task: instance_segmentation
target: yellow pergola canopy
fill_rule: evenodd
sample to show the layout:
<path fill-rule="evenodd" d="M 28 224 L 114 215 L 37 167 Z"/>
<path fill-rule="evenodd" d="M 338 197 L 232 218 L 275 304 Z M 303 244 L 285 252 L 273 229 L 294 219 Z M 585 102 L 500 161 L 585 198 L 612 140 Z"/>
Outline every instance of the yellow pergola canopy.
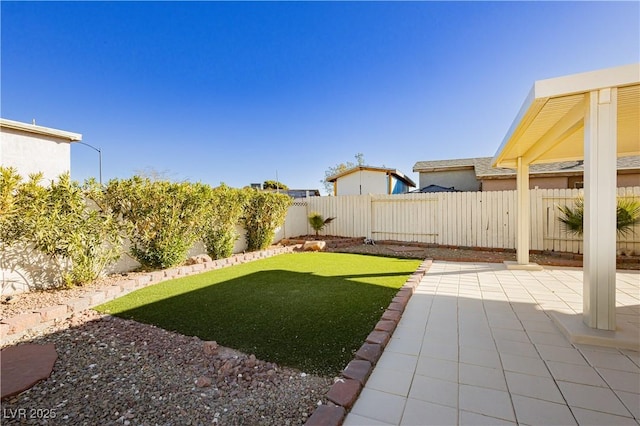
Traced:
<path fill-rule="evenodd" d="M 630 65 L 538 81 L 534 85 L 493 159 L 493 167 L 515 168 L 517 172 L 517 222 L 516 241 L 517 263 L 508 267 L 519 269 L 536 269 L 540 266 L 529 263 L 530 214 L 529 179 L 529 165 L 537 163 L 567 161 L 585 159 L 583 287 L 583 322 L 589 327 L 616 332 L 616 257 L 616 156 L 640 155 L 640 63 Z"/>
<path fill-rule="evenodd" d="M 584 119 L 590 92 L 615 87 L 617 91 L 617 156 L 640 155 L 640 64 L 632 64 L 624 66 L 544 80 L 536 81 L 496 154 L 492 163 L 493 167 L 516 168 L 518 157 L 525 164 L 579 160 L 584 158 Z"/>

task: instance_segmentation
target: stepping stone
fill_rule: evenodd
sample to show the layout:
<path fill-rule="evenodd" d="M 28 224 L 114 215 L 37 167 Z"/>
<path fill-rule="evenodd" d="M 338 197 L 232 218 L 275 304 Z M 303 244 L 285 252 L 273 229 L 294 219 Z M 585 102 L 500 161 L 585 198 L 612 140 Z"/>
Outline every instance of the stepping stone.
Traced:
<path fill-rule="evenodd" d="M 48 378 L 52 372 L 57 356 L 54 344 L 47 344 L 43 345 L 33 344 L 24 344 L 5 348 L 0 351 L 0 374 L 1 378 L 0 389 L 1 399 L 18 394 L 30 388 L 40 381 Z"/>

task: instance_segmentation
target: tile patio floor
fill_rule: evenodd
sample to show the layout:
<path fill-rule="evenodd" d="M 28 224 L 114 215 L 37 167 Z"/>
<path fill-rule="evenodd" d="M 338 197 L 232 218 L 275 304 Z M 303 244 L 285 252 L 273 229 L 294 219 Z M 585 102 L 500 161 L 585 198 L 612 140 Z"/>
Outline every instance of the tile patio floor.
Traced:
<path fill-rule="evenodd" d="M 399 324 L 354 406 L 345 420 L 344 425 L 510 425 L 637 425 L 640 418 L 640 357 L 638 351 L 570 343 L 548 315 L 554 311 L 577 315 L 582 311 L 582 270 L 573 268 L 547 268 L 542 271 L 509 271 L 501 264 L 434 262 L 411 298 Z M 637 332 L 640 321 L 640 275 L 636 272 L 617 272 L 618 319 Z"/>

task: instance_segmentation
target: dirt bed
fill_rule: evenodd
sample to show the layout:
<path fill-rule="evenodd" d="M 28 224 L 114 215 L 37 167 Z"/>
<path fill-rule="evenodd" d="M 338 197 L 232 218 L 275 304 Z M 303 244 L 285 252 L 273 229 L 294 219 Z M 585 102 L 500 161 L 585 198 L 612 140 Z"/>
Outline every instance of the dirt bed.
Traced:
<path fill-rule="evenodd" d="M 355 253 L 408 258 L 424 259 L 428 258 L 436 260 L 470 262 L 486 262 L 497 263 L 516 260 L 516 254 L 512 252 L 448 248 L 429 248 L 398 244 L 363 244 L 347 247 L 342 247 L 329 250 L 335 252 Z M 583 263 L 579 260 L 563 258 L 560 254 L 551 255 L 541 254 L 530 254 L 530 261 L 541 265 L 575 267 L 582 267 Z M 617 264 L 619 269 L 640 270 L 640 263 L 635 262 L 639 257 L 629 257 L 629 261 Z"/>

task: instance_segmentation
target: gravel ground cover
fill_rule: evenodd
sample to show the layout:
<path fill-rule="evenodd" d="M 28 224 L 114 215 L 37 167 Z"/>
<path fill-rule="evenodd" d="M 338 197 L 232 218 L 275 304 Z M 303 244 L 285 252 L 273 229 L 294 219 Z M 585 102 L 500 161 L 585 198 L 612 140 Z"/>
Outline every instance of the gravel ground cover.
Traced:
<path fill-rule="evenodd" d="M 137 425 L 302 425 L 320 402 L 326 403 L 324 396 L 333 382 L 332 378 L 320 377 L 259 360 L 250 355 L 148 325 L 104 315 L 88 310 L 44 331 L 23 337 L 19 343 L 54 343 L 58 354 L 52 375 L 29 390 L 2 402 L 3 415 L 2 424 Z"/>
<path fill-rule="evenodd" d="M 7 318 L 23 313 L 31 312 L 35 309 L 64 303 L 67 300 L 78 297 L 85 293 L 96 291 L 102 288 L 111 286 L 117 281 L 124 278 L 133 278 L 138 275 L 145 274 L 142 272 L 133 272 L 126 274 L 116 274 L 101 278 L 91 283 L 70 288 L 63 288 L 46 290 L 20 294 L 12 297 L 8 302 L 4 296 L 0 304 L 0 319 Z"/>

